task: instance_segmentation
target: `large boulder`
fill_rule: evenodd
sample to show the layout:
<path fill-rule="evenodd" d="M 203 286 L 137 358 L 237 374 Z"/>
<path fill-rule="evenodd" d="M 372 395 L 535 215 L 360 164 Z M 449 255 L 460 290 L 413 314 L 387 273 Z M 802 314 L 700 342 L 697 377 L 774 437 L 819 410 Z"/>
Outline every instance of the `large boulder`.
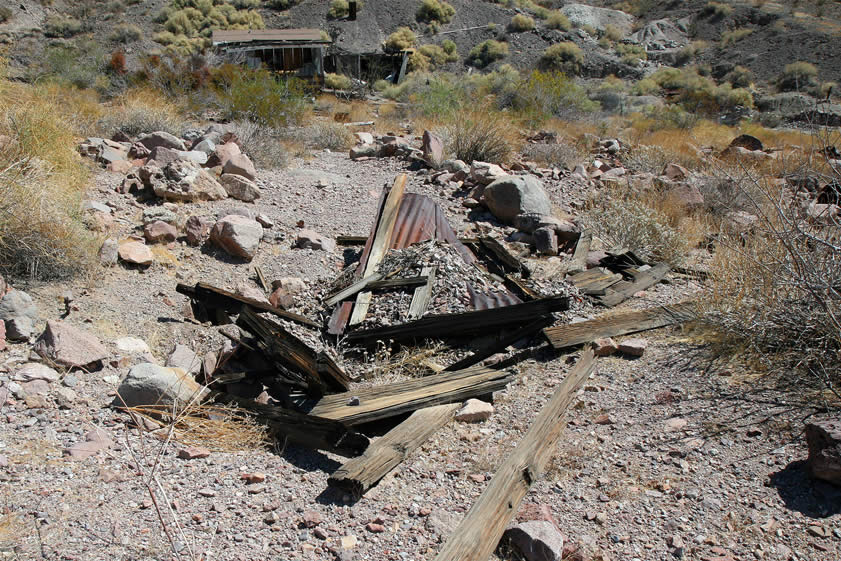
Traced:
<path fill-rule="evenodd" d="M 241 176 L 253 181 L 256 179 L 256 170 L 250 159 L 244 154 L 240 153 L 232 156 L 228 160 L 223 166 L 223 174 L 232 174 Z"/>
<path fill-rule="evenodd" d="M 173 135 L 163 131 L 157 131 L 141 136 L 136 142 L 150 151 L 157 147 L 161 146 L 172 149 L 184 151 L 186 148 L 183 142 Z"/>
<path fill-rule="evenodd" d="M 812 421 L 806 425 L 805 432 L 809 451 L 807 463 L 814 477 L 836 484 L 841 486 L 841 420 Z"/>
<path fill-rule="evenodd" d="M 551 215 L 551 204 L 541 182 L 533 176 L 505 176 L 496 180 L 486 187 L 483 194 L 483 201 L 493 215 L 503 222 L 512 225 L 515 217 L 521 214 L 531 213 L 545 215 Z"/>
<path fill-rule="evenodd" d="M 43 357 L 57 364 L 68 367 L 85 367 L 89 368 L 96 365 L 108 356 L 108 351 L 98 338 L 87 332 L 68 323 L 56 320 L 49 320 L 46 328 L 35 344 L 34 350 Z"/>
<path fill-rule="evenodd" d="M 254 182 L 243 176 L 230 173 L 223 173 L 219 179 L 220 183 L 226 191 L 229 197 L 246 202 L 252 202 L 261 196 L 261 191 Z"/>
<path fill-rule="evenodd" d="M 132 367 L 118 389 L 118 394 L 111 405 L 119 407 L 125 406 L 132 407 L 136 406 L 185 404 L 191 401 L 203 388 L 188 374 L 180 368 L 170 368 L 151 363 L 142 363 Z"/>
<path fill-rule="evenodd" d="M 152 183 L 152 188 L 157 196 L 166 199 L 187 202 L 215 200 L 221 200 L 227 198 L 227 192 L 212 175 L 192 162 L 179 160 L 169 164 L 162 170 L 165 180 Z"/>
<path fill-rule="evenodd" d="M 120 259 L 127 263 L 143 266 L 143 267 L 151 265 L 154 261 L 154 256 L 150 248 L 141 241 L 133 240 L 130 240 L 119 243 L 117 251 Z"/>
<path fill-rule="evenodd" d="M 199 165 L 207 163 L 208 157 L 206 153 L 196 150 L 187 151 L 177 150 L 163 146 L 158 146 L 151 150 L 149 157 L 150 160 L 154 160 L 159 167 L 164 167 L 170 163 L 180 160 L 191 161 Z"/>
<path fill-rule="evenodd" d="M 215 167 L 219 166 L 224 167 L 231 158 L 240 154 L 241 154 L 240 146 L 233 142 L 226 142 L 226 143 L 215 146 L 214 151 L 209 156 L 206 165 L 209 167 Z"/>
<path fill-rule="evenodd" d="M 527 561 L 562 561 L 564 538 L 552 522 L 543 520 L 536 520 L 521 523 L 511 528 L 507 529 L 504 535 L 522 554 Z"/>
<path fill-rule="evenodd" d="M 230 255 L 243 258 L 250 261 L 254 256 L 263 234 L 263 227 L 257 222 L 244 216 L 234 215 L 228 215 L 217 222 L 210 231 L 210 238 L 213 243 L 224 250 Z"/>
<path fill-rule="evenodd" d="M 606 26 L 610 25 L 619 29 L 626 36 L 631 33 L 634 21 L 634 17 L 622 11 L 591 6 L 579 3 L 565 5 L 561 11 L 570 21 L 575 27 L 582 28 L 586 26 L 592 27 L 599 31 L 604 31 Z"/>
<path fill-rule="evenodd" d="M 38 319 L 38 313 L 37 308 L 31 297 L 25 292 L 13 289 L 0 299 L 0 321 L 5 322 L 6 334 L 9 340 L 28 340 L 34 330 L 34 326 Z"/>

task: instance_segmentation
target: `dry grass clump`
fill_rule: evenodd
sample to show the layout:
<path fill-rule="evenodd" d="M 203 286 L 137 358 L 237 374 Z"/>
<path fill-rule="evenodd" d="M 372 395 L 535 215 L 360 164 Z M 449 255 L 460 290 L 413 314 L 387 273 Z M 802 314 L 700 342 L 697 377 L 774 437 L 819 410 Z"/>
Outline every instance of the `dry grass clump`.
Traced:
<path fill-rule="evenodd" d="M 779 86 L 782 91 L 798 91 L 811 88 L 818 84 L 818 71 L 816 66 L 810 63 L 803 61 L 799 61 L 785 65 L 783 71 L 779 78 Z"/>
<path fill-rule="evenodd" d="M 240 120 L 228 124 L 227 128 L 237 136 L 238 142 L 245 153 L 249 155 L 259 167 L 269 169 L 285 168 L 289 161 L 289 133 L 281 129 L 259 125 L 251 120 Z"/>
<path fill-rule="evenodd" d="M 71 119 L 77 112 L 66 92 L 56 86 L 36 87 L 2 81 L 0 85 L 0 167 L 0 272 L 13 276 L 24 275 L 44 279 L 68 277 L 86 270 L 91 266 L 98 247 L 95 238 L 85 229 L 81 216 L 81 204 L 89 172 L 75 151 L 77 129 Z M 79 107 L 81 115 L 88 111 L 81 93 Z"/>
<path fill-rule="evenodd" d="M 185 120 L 179 107 L 157 90 L 149 88 L 130 89 L 106 109 L 104 114 L 97 125 L 101 135 L 111 137 L 115 132 L 120 131 L 132 137 L 154 131 L 164 131 L 178 136 L 190 125 Z"/>
<path fill-rule="evenodd" d="M 509 47 L 507 43 L 489 39 L 474 46 L 471 50 L 468 56 L 468 63 L 478 68 L 482 68 L 498 60 L 505 58 L 509 52 Z"/>
<path fill-rule="evenodd" d="M 573 42 L 566 41 L 554 44 L 548 47 L 544 52 L 540 60 L 541 64 L 545 69 L 552 70 L 556 70 L 574 75 L 578 74 L 583 57 L 583 51 Z"/>
<path fill-rule="evenodd" d="M 324 84 L 326 88 L 340 90 L 347 90 L 351 88 L 353 83 L 351 78 L 342 74 L 326 73 L 324 77 Z"/>
<path fill-rule="evenodd" d="M 546 24 L 548 28 L 564 31 L 569 31 L 572 26 L 569 18 L 559 11 L 552 11 L 546 19 Z"/>
<path fill-rule="evenodd" d="M 503 163 L 509 161 L 518 142 L 516 126 L 506 114 L 488 109 L 465 110 L 457 113 L 445 128 L 444 133 L 447 143 L 448 150 L 455 158 L 468 162 L 479 161 L 495 163 Z"/>
<path fill-rule="evenodd" d="M 173 413 L 172 408 L 168 406 L 148 406 L 130 407 L 126 410 L 135 418 L 141 418 L 149 425 L 158 426 L 162 433 L 168 434 L 172 430 L 172 438 L 186 445 L 201 446 L 219 452 L 251 451 L 268 446 L 268 430 L 245 413 L 234 407 L 196 404 L 191 404 L 184 410 Z"/>
<path fill-rule="evenodd" d="M 417 38 L 414 32 L 409 27 L 401 27 L 388 36 L 383 45 L 385 51 L 393 53 L 414 47 Z"/>
<path fill-rule="evenodd" d="M 533 161 L 545 167 L 556 167 L 564 169 L 572 169 L 581 162 L 585 161 L 588 155 L 587 151 L 582 149 L 580 145 L 563 142 L 556 143 L 526 143 L 521 153 L 524 160 L 529 161 Z"/>
<path fill-rule="evenodd" d="M 522 32 L 529 31 L 535 28 L 535 23 L 534 19 L 523 14 L 516 14 L 509 23 L 508 29 L 513 32 Z"/>
<path fill-rule="evenodd" d="M 423 0 L 416 13 L 416 20 L 429 23 L 433 22 L 442 23 L 449 23 L 456 12 L 455 8 L 447 2 L 440 0 Z"/>

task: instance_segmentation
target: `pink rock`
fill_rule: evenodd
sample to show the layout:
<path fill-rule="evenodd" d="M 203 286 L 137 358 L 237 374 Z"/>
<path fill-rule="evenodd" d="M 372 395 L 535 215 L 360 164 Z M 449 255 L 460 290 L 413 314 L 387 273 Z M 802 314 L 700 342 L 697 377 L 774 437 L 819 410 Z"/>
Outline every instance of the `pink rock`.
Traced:
<path fill-rule="evenodd" d="M 217 222 L 211 230 L 210 235 L 211 241 L 232 256 L 243 258 L 250 261 L 255 255 L 263 234 L 262 226 L 255 221 L 240 215 L 228 215 Z"/>
<path fill-rule="evenodd" d="M 595 356 L 601 357 L 608 356 L 615 353 L 618 349 L 618 345 L 610 338 L 600 338 L 595 341 L 595 346 L 594 350 Z"/>
<path fill-rule="evenodd" d="M 381 533 L 385 532 L 385 527 L 381 524 L 380 524 L 372 522 L 366 525 L 366 529 L 370 532 L 375 533 Z"/>
<path fill-rule="evenodd" d="M 64 450 L 64 455 L 69 456 L 71 459 L 82 460 L 97 454 L 99 451 L 110 448 L 113 444 L 112 438 L 109 432 L 104 429 L 98 428 L 90 431 L 85 435 L 85 441 L 77 443 L 70 447 Z"/>
<path fill-rule="evenodd" d="M 118 251 L 119 258 L 125 262 L 145 266 L 150 266 L 154 261 L 154 257 L 151 251 L 143 242 L 137 241 L 128 241 L 119 244 Z"/>
<path fill-rule="evenodd" d="M 0 351 L 5 350 L 7 346 L 5 336 L 6 338 L 6 330 L 4 321 L 0 320 Z"/>
<path fill-rule="evenodd" d="M 674 181 L 685 181 L 689 177 L 689 173 L 687 169 L 677 164 L 673 163 L 668 163 L 664 168 L 661 175 L 668 177 L 669 180 Z"/>
<path fill-rule="evenodd" d="M 269 297 L 269 303 L 276 308 L 289 309 L 293 308 L 295 304 L 294 298 L 287 290 L 282 287 L 278 287 Z"/>
<path fill-rule="evenodd" d="M 47 322 L 46 328 L 35 344 L 34 349 L 40 355 L 60 365 L 71 367 L 91 367 L 100 362 L 108 356 L 108 351 L 98 338 L 89 333 L 66 322 L 51 320 Z"/>
<path fill-rule="evenodd" d="M 200 245 L 208 238 L 213 223 L 207 218 L 196 216 L 192 216 L 186 221 L 185 232 L 188 244 L 194 246 Z"/>
<path fill-rule="evenodd" d="M 440 166 L 444 159 L 444 142 L 440 137 L 429 131 L 424 131 L 422 139 L 422 148 L 424 159 L 430 166 L 437 169 Z"/>
<path fill-rule="evenodd" d="M 240 153 L 229 158 L 227 162 L 223 166 L 223 174 L 232 174 L 241 176 L 253 181 L 256 179 L 256 170 L 253 164 L 247 156 Z"/>
<path fill-rule="evenodd" d="M 147 241 L 151 243 L 169 243 L 175 241 L 177 234 L 177 229 L 171 224 L 158 220 L 145 225 L 144 228 L 144 235 Z"/>
<path fill-rule="evenodd" d="M 132 169 L 133 165 L 132 161 L 128 160 L 117 160 L 110 163 L 106 166 L 106 169 L 113 172 L 125 174 Z"/>
<path fill-rule="evenodd" d="M 266 479 L 266 475 L 262 473 L 246 473 L 241 475 L 241 479 L 248 484 L 252 484 L 263 483 Z"/>
<path fill-rule="evenodd" d="M 302 526 L 306 528 L 313 528 L 317 526 L 323 522 L 323 518 L 320 513 L 312 510 L 308 510 L 303 513 L 302 520 Z"/>
<path fill-rule="evenodd" d="M 33 380 L 21 384 L 21 387 L 26 396 L 31 396 L 38 395 L 42 396 L 46 395 L 49 391 L 49 386 L 48 382 L 41 380 Z"/>
<path fill-rule="evenodd" d="M 493 413 L 494 409 L 492 405 L 478 399 L 468 399 L 461 409 L 455 415 L 455 420 L 463 422 L 468 422 L 472 423 L 486 421 Z"/>
<path fill-rule="evenodd" d="M 206 166 L 211 168 L 219 166 L 224 167 L 231 158 L 241 154 L 240 147 L 234 142 L 228 142 L 216 146 L 213 152 L 209 157 Z"/>
<path fill-rule="evenodd" d="M 178 458 L 188 460 L 206 458 L 212 453 L 209 449 L 202 447 L 191 446 L 187 446 L 179 450 L 177 454 Z"/>
<path fill-rule="evenodd" d="M 298 232 L 296 240 L 295 247 L 303 249 L 323 250 L 329 252 L 336 250 L 336 245 L 335 241 L 319 234 L 311 230 L 303 229 Z"/>
<path fill-rule="evenodd" d="M 622 353 L 634 356 L 642 356 L 646 349 L 648 343 L 646 339 L 638 338 L 631 339 L 628 339 L 620 343 L 617 350 Z"/>

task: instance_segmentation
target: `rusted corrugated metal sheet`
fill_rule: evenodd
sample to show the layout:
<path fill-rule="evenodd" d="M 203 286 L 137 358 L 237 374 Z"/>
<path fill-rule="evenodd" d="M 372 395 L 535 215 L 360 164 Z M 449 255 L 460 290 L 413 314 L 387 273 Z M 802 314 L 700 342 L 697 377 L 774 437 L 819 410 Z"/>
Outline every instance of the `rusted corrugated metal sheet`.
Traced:
<path fill-rule="evenodd" d="M 286 29 L 282 30 L 274 29 L 250 30 L 214 30 L 212 34 L 212 45 L 235 43 L 266 42 L 287 43 L 291 44 L 302 43 L 314 43 L 329 44 L 331 40 L 325 40 L 320 29 L 305 29 Z"/>
<path fill-rule="evenodd" d="M 400 249 L 408 247 L 413 244 L 429 240 L 437 240 L 446 241 L 454 247 L 467 264 L 471 264 L 477 261 L 476 257 L 465 245 L 461 243 L 450 225 L 441 207 L 430 198 L 423 195 L 408 193 L 402 198 L 388 249 Z M 475 292 L 472 287 L 468 287 L 474 307 L 478 310 L 504 306 L 521 302 L 517 297 L 509 293 L 496 296 L 490 296 Z M 378 214 L 360 259 L 356 274 L 357 278 L 361 278 L 366 266 L 373 239 L 381 219 L 382 209 L 391 187 L 389 186 L 383 190 L 378 207 Z M 335 335 L 343 333 L 352 310 L 352 302 L 344 302 L 337 307 L 328 324 L 328 332 Z"/>

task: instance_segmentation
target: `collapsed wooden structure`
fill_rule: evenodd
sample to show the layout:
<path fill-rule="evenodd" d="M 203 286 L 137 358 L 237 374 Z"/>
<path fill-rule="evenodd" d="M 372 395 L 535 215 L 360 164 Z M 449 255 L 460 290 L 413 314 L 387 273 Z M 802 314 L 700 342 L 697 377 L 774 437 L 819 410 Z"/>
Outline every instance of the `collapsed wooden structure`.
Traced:
<path fill-rule="evenodd" d="M 212 34 L 212 46 L 221 55 L 229 61 L 243 61 L 251 68 L 264 67 L 273 71 L 302 77 L 323 79 L 325 71 L 324 64 L 325 49 L 332 43 L 329 37 L 325 37 L 322 31 L 317 29 L 264 29 L 260 30 L 214 30 Z"/>

